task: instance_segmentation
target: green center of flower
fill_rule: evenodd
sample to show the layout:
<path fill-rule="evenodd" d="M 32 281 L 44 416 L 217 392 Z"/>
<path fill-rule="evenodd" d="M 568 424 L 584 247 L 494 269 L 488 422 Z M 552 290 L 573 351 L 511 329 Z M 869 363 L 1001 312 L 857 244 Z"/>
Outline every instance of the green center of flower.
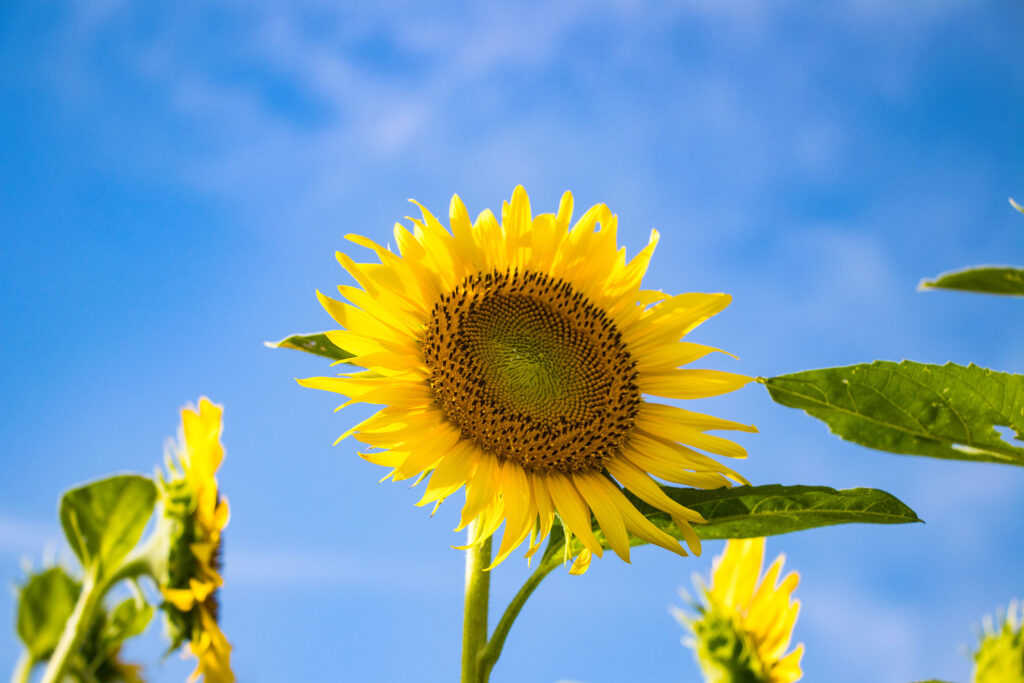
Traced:
<path fill-rule="evenodd" d="M 640 401 L 635 364 L 611 318 L 565 281 L 539 273 L 517 271 L 473 274 L 435 304 L 423 341 L 424 358 L 431 371 L 431 386 L 448 419 L 486 450 L 535 471 L 600 471 L 607 459 L 617 453 L 634 423 Z"/>
<path fill-rule="evenodd" d="M 764 683 L 768 678 L 763 674 L 764 668 L 749 637 L 736 622 L 734 617 L 712 606 L 698 619 L 692 625 L 696 641 L 696 655 L 706 680 L 710 683 Z"/>

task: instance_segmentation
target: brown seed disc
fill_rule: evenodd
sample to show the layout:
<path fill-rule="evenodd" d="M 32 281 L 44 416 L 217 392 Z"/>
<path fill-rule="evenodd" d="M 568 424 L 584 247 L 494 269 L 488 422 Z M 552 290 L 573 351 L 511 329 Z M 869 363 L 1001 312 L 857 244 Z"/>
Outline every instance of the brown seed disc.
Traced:
<path fill-rule="evenodd" d="M 634 424 L 641 398 L 636 382 L 636 366 L 611 318 L 565 281 L 541 273 L 514 271 L 481 273 L 469 277 L 435 304 L 422 344 L 425 362 L 431 371 L 430 383 L 445 416 L 483 449 L 532 471 L 597 472 L 618 452 Z"/>

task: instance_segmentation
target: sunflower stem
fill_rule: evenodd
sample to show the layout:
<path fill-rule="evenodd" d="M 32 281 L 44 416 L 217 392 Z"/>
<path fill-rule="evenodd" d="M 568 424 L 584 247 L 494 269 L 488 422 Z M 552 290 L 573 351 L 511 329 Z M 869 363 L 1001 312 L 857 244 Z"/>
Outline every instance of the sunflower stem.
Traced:
<path fill-rule="evenodd" d="M 480 542 L 476 540 L 477 523 L 473 522 L 469 525 L 467 547 L 462 663 L 462 683 L 482 683 L 481 670 L 481 654 L 487 643 L 489 591 L 490 575 L 485 569 L 491 564 L 492 546 L 490 537 Z"/>
<path fill-rule="evenodd" d="M 96 610 L 109 586 L 108 582 L 100 581 L 96 570 L 86 572 L 83 578 L 81 590 L 73 611 L 65 625 L 61 636 L 44 672 L 41 683 L 59 683 L 64 680 L 71 662 L 78 653 L 92 622 Z"/>
<path fill-rule="evenodd" d="M 11 678 L 11 683 L 29 683 L 30 677 L 35 661 L 31 653 L 26 649 L 20 656 L 17 662 Z"/>
<path fill-rule="evenodd" d="M 559 565 L 559 561 L 555 554 L 545 553 L 535 570 L 522 586 L 509 604 L 486 645 L 480 655 L 480 683 L 488 683 L 490 672 L 500 656 L 505 641 L 512 625 L 528 599 L 541 582 L 553 569 Z"/>

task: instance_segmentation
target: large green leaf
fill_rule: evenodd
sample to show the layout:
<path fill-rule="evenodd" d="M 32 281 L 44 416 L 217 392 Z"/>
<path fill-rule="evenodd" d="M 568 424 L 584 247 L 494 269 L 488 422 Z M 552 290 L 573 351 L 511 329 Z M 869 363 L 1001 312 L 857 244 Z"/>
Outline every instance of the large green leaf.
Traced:
<path fill-rule="evenodd" d="M 139 475 L 116 475 L 70 490 L 61 498 L 60 517 L 69 544 L 86 569 L 102 573 L 115 567 L 138 542 L 154 507 L 157 494 L 155 485 L 149 478 Z"/>
<path fill-rule="evenodd" d="M 17 617 L 17 632 L 34 661 L 38 661 L 49 657 L 59 641 L 65 625 L 73 610 L 81 589 L 79 583 L 71 577 L 60 567 L 53 567 L 33 575 L 20 590 Z"/>
<path fill-rule="evenodd" d="M 923 290 L 935 288 L 948 289 L 992 294 L 1024 296 L 1024 269 L 1009 267 L 976 267 L 958 271 L 945 273 L 932 280 L 923 280 L 918 287 Z"/>
<path fill-rule="evenodd" d="M 823 486 L 775 485 L 743 486 L 710 490 L 673 487 L 662 487 L 671 498 L 703 515 L 707 523 L 693 526 L 701 538 L 706 540 L 771 536 L 824 526 L 851 523 L 900 524 L 921 521 L 913 510 L 887 492 L 868 488 L 838 490 Z M 678 539 L 682 537 L 667 513 L 644 503 L 630 494 L 631 500 L 649 520 Z"/>
<path fill-rule="evenodd" d="M 269 348 L 286 348 L 298 350 L 325 357 L 338 361 L 344 361 L 354 355 L 334 344 L 324 332 L 304 335 L 293 335 L 276 342 L 263 342 Z"/>
<path fill-rule="evenodd" d="M 850 523 L 901 524 L 921 521 L 913 510 L 887 492 L 875 489 L 861 488 L 839 490 L 823 486 L 775 485 L 743 486 L 710 490 L 676 487 L 662 487 L 666 494 L 677 502 L 702 514 L 707 522 L 692 526 L 702 540 L 766 537 L 819 527 Z M 682 534 L 666 512 L 645 503 L 627 491 L 626 495 L 647 519 L 676 539 L 684 540 Z M 559 557 L 564 533 L 557 524 L 553 529 L 548 554 L 552 557 Z M 593 529 L 595 535 L 605 547 L 609 547 L 599 526 L 595 523 Z M 574 539 L 571 553 L 575 555 L 583 549 L 578 539 Z M 646 541 L 630 535 L 631 546 L 643 545 Z"/>
<path fill-rule="evenodd" d="M 1024 438 L 1024 375 L 994 372 L 977 366 L 929 365 L 906 361 L 900 363 L 877 361 L 868 364 L 813 370 L 761 380 L 777 403 L 802 410 L 828 424 L 832 432 L 847 440 L 876 449 L 897 453 L 952 459 L 1024 465 L 1024 447 L 1005 441 L 995 426 L 1009 427 L 1019 440 Z"/>

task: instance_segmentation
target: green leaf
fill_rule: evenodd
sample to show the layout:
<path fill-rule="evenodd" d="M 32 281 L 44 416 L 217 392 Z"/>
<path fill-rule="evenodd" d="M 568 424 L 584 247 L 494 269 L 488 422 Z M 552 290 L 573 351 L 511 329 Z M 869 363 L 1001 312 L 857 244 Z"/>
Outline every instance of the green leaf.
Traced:
<path fill-rule="evenodd" d="M 286 348 L 298 350 L 340 361 L 343 361 L 354 356 L 333 343 L 324 332 L 305 335 L 293 335 L 276 342 L 263 342 L 268 348 Z"/>
<path fill-rule="evenodd" d="M 100 640 L 103 651 L 107 653 L 115 653 L 123 641 L 142 633 L 150 622 L 154 612 L 153 607 L 147 603 L 134 598 L 130 598 L 123 601 L 112 610 L 103 625 Z"/>
<path fill-rule="evenodd" d="M 665 493 L 675 501 L 702 514 L 707 523 L 692 526 L 702 540 L 765 537 L 826 526 L 851 523 L 898 524 L 922 522 L 914 511 L 891 494 L 877 489 L 861 488 L 838 490 L 831 487 L 775 484 L 756 486 L 742 486 L 710 490 L 662 486 Z M 667 512 L 647 504 L 626 490 L 630 502 L 652 523 L 676 539 L 683 540 L 682 535 Z M 559 524 L 554 526 L 546 556 L 560 557 L 564 534 Z M 596 522 L 592 531 L 605 548 L 610 547 Z M 579 554 L 583 546 L 574 538 L 571 555 Z M 634 546 L 645 545 L 645 541 L 630 534 L 630 544 Z"/>
<path fill-rule="evenodd" d="M 1024 375 L 994 372 L 977 366 L 929 365 L 906 361 L 900 363 L 876 361 L 870 364 L 813 370 L 761 380 L 777 403 L 802 410 L 828 424 L 832 432 L 845 439 L 871 448 L 897 453 L 961 460 L 1024 465 L 1024 447 L 1006 442 L 994 426 L 1004 426 L 1014 431 L 1017 439 L 1024 439 Z"/>
<path fill-rule="evenodd" d="M 33 659 L 38 661 L 49 657 L 58 643 L 65 625 L 73 610 L 81 589 L 80 584 L 75 580 L 61 567 L 53 567 L 30 577 L 19 593 L 19 601 L 17 615 L 17 628 L 18 634 Z"/>
<path fill-rule="evenodd" d="M 876 489 L 864 488 L 837 490 L 828 486 L 776 485 L 744 486 L 711 490 L 673 487 L 661 487 L 671 498 L 703 515 L 708 523 L 692 525 L 694 529 L 703 540 L 763 537 L 831 525 L 851 523 L 896 524 L 920 522 L 915 512 L 891 494 Z M 635 506 L 654 524 L 676 538 L 683 538 L 668 513 L 644 503 L 631 494 L 627 494 Z M 643 544 L 639 539 L 633 539 L 633 545 Z"/>
<path fill-rule="evenodd" d="M 60 517 L 69 544 L 85 568 L 95 570 L 100 574 L 115 567 L 137 543 L 153 511 L 157 494 L 155 485 L 149 478 L 139 475 L 118 475 L 97 481 L 69 491 L 61 498 Z"/>
<path fill-rule="evenodd" d="M 1008 267 L 975 267 L 959 271 L 945 273 L 930 281 L 924 279 L 919 286 L 920 290 L 936 288 L 1004 295 L 1024 296 L 1024 269 Z"/>
<path fill-rule="evenodd" d="M 152 618 L 154 611 L 152 606 L 135 598 L 129 598 L 117 605 L 110 615 L 107 625 L 108 633 L 121 641 L 142 633 Z"/>

